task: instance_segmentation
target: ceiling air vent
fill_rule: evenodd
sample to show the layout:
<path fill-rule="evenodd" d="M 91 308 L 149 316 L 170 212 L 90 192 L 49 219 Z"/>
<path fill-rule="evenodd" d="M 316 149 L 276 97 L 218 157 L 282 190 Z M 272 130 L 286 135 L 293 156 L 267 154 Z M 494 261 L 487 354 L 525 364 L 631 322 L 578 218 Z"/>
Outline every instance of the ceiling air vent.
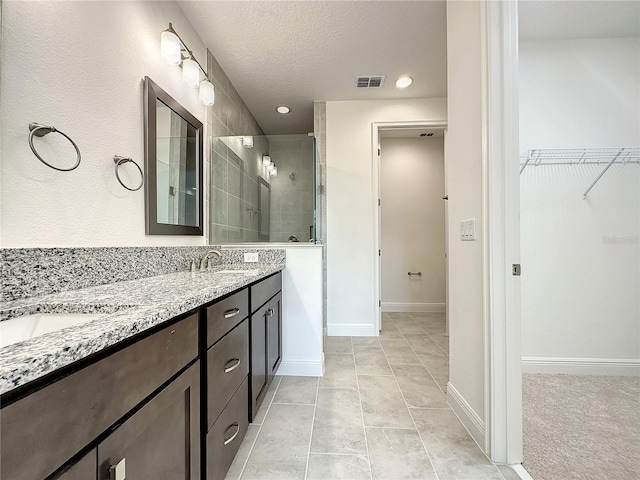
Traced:
<path fill-rule="evenodd" d="M 371 76 L 356 76 L 356 84 L 357 88 L 379 88 L 383 86 L 385 79 L 385 75 L 375 75 Z"/>

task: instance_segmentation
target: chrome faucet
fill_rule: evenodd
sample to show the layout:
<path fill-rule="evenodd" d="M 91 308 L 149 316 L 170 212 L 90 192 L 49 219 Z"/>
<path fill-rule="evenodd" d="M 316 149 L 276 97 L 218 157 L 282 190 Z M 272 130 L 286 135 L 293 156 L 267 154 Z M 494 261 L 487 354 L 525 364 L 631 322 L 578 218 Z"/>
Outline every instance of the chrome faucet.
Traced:
<path fill-rule="evenodd" d="M 200 261 L 200 267 L 199 265 L 200 270 L 206 269 L 204 268 L 207 267 L 209 261 L 212 255 L 217 255 L 218 257 L 222 257 L 222 253 L 217 250 L 210 250 L 204 254 Z"/>

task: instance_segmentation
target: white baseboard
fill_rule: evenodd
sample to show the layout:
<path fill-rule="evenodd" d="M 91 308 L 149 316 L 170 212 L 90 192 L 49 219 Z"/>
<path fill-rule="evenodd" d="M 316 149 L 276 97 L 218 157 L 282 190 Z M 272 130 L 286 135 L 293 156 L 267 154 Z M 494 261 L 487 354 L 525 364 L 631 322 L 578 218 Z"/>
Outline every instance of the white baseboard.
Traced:
<path fill-rule="evenodd" d="M 522 357 L 522 373 L 574 374 L 581 375 L 636 376 L 640 376 L 640 359 L 604 359 L 582 358 L 527 357 L 526 357 Z"/>
<path fill-rule="evenodd" d="M 418 312 L 441 313 L 446 313 L 446 303 L 408 303 L 386 302 L 382 302 L 382 312 Z"/>
<path fill-rule="evenodd" d="M 327 324 L 327 336 L 376 336 L 377 334 L 375 328 L 373 324 Z"/>
<path fill-rule="evenodd" d="M 519 477 L 522 480 L 534 480 L 520 463 L 517 465 L 512 465 L 510 466 L 515 472 Z"/>
<path fill-rule="evenodd" d="M 485 439 L 485 424 L 479 416 L 451 383 L 447 383 L 447 401 L 456 415 L 480 447 L 482 451 L 484 451 Z"/>
<path fill-rule="evenodd" d="M 284 376 L 314 376 L 321 377 L 324 373 L 324 353 L 321 361 L 289 361 L 283 360 L 278 368 L 276 374 Z"/>

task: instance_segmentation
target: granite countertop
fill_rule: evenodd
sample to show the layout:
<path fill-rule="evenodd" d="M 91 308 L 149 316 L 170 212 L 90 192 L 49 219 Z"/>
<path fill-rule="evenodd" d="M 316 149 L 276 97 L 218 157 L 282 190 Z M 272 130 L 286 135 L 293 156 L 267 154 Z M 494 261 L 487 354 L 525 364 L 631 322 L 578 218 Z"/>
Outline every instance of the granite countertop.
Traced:
<path fill-rule="evenodd" d="M 28 340 L 0 348 L 0 395 L 7 392 L 137 334 L 279 271 L 285 267 L 285 263 L 236 265 L 218 265 L 209 271 L 179 272 L 97 286 L 0 303 L 0 316 L 2 320 L 23 315 L 38 313 L 98 313 L 101 317 Z M 247 273 L 218 273 L 224 270 L 247 270 Z"/>

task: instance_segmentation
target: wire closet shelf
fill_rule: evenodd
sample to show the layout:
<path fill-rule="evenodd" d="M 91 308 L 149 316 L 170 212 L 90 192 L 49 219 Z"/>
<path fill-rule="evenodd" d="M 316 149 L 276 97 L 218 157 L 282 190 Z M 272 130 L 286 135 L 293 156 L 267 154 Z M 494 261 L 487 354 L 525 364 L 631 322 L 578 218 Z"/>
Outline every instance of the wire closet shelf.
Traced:
<path fill-rule="evenodd" d="M 640 163 L 640 147 L 621 147 L 619 148 L 598 148 L 576 149 L 534 149 L 526 151 L 520 155 L 520 173 L 521 175 L 527 166 L 553 165 L 576 164 L 601 164 L 606 166 L 582 195 L 584 200 L 590 191 L 611 166 L 615 163 L 623 164 L 634 163 Z"/>

